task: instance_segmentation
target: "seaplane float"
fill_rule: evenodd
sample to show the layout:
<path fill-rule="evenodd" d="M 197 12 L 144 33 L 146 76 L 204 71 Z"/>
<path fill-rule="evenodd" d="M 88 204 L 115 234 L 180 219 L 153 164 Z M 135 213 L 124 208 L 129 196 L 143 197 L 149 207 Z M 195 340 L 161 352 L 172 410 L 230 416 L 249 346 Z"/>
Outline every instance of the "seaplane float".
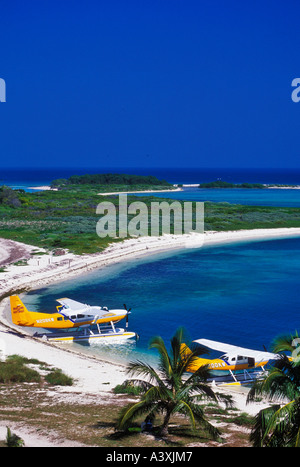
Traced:
<path fill-rule="evenodd" d="M 182 344 L 182 359 L 187 358 L 194 350 L 197 354 L 197 345 L 200 345 L 203 351 L 207 349 L 223 352 L 218 358 L 210 359 L 196 356 L 192 358 L 188 371 L 192 373 L 196 371 L 202 366 L 206 365 L 210 371 L 211 375 L 210 381 L 217 385 L 221 384 L 232 385 L 246 385 L 263 376 L 266 370 L 265 368 L 269 363 L 279 358 L 278 354 L 265 351 L 247 349 L 242 347 L 202 338 L 192 341 L 192 351 L 186 344 Z"/>
<path fill-rule="evenodd" d="M 113 309 L 111 310 L 106 307 L 96 306 L 92 306 L 67 298 L 63 298 L 56 300 L 60 305 L 56 306 L 56 312 L 48 313 L 29 311 L 17 295 L 12 295 L 10 299 L 12 322 L 18 326 L 24 326 L 34 328 L 43 328 L 46 332 L 39 333 L 37 332 L 33 335 L 49 341 L 66 342 L 90 342 L 104 340 L 110 340 L 137 338 L 137 333 L 127 331 L 128 323 L 128 318 L 131 308 L 128 310 L 125 304 L 123 309 Z M 125 318 L 126 320 L 125 329 L 116 327 L 115 324 Z"/>

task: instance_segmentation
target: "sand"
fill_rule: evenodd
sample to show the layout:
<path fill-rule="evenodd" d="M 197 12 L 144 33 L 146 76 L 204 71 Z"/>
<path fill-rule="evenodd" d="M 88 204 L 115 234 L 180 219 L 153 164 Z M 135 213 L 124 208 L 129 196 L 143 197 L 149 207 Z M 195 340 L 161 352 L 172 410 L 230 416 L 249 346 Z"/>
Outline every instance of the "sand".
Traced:
<path fill-rule="evenodd" d="M 131 191 L 113 192 L 104 192 L 98 193 L 98 195 L 105 196 L 115 195 L 128 194 L 136 194 L 151 193 L 155 193 L 172 192 L 183 191 L 182 188 L 175 188 L 173 189 L 152 190 L 145 190 Z"/>
<path fill-rule="evenodd" d="M 132 191 L 112 192 L 103 192 L 97 194 L 99 195 L 107 196 L 114 195 L 125 194 L 146 193 L 156 193 L 167 192 L 182 191 L 182 188 L 175 188 L 173 189 L 153 190 L 145 190 L 141 191 L 141 190 L 136 191 Z M 51 186 L 36 186 L 34 187 L 27 187 L 30 189 L 40 191 L 49 191 L 49 190 L 53 191 L 57 191 L 57 188 L 51 188 Z"/>
<path fill-rule="evenodd" d="M 133 238 L 112 244 L 100 253 L 85 255 L 75 255 L 68 252 L 60 256 L 55 256 L 43 249 L 19 243 L 4 239 L 0 239 L 0 260 L 2 268 L 6 263 L 5 272 L 0 273 L 0 296 L 14 290 L 25 288 L 38 288 L 59 281 L 71 278 L 76 275 L 82 274 L 93 269 L 103 267 L 114 263 L 168 251 L 203 247 L 230 243 L 295 237 L 300 236 L 300 228 L 280 228 L 276 229 L 261 229 L 220 232 L 209 231 L 202 234 L 194 233 L 182 235 L 164 235 L 160 237 L 143 237 Z M 19 265 L 9 264 L 12 257 L 14 262 L 23 258 L 27 259 L 27 265 Z"/>
<path fill-rule="evenodd" d="M 294 237 L 300 236 L 300 228 L 291 228 L 287 229 L 262 229 L 247 231 L 221 232 L 207 232 L 203 234 L 193 234 L 180 236 L 168 235 L 161 237 L 146 237 L 127 240 L 121 243 L 112 244 L 103 252 L 98 254 L 77 256 L 69 253 L 56 257 L 40 249 L 8 240 L 0 239 L 0 259 L 1 265 L 5 264 L 6 272 L 0 273 L 0 295 L 4 295 L 21 288 L 37 288 L 81 274 L 92 269 L 101 267 L 128 259 L 175 249 L 196 248 L 234 242 L 252 241 Z M 103 404 L 112 401 L 112 388 L 121 383 L 127 378 L 126 367 L 116 363 L 107 362 L 95 357 L 78 354 L 66 346 L 62 347 L 54 343 L 43 342 L 26 333 L 26 328 L 18 328 L 18 332 L 13 331 L 17 329 L 5 317 L 5 310 L 9 304 L 9 299 L 5 297 L 0 304 L 0 358 L 13 354 L 19 354 L 29 358 L 34 357 L 56 367 L 60 368 L 75 379 L 75 384 L 70 387 L 55 390 L 63 400 L 74 401 L 89 398 Z M 256 414 L 262 408 L 267 406 L 266 402 L 246 405 L 247 392 L 243 389 L 225 389 L 221 390 L 232 394 L 237 408 L 251 414 Z M 67 445 L 67 441 L 60 442 L 44 439 L 37 434 L 28 431 L 26 427 L 15 424 L 13 428 L 20 429 L 18 433 L 24 440 L 27 446 L 48 446 Z M 0 438 L 5 439 L 6 423 L 2 420 L 0 424 Z M 24 258 L 28 265 L 18 266 L 9 263 Z M 36 250 L 47 254 L 31 256 Z"/>

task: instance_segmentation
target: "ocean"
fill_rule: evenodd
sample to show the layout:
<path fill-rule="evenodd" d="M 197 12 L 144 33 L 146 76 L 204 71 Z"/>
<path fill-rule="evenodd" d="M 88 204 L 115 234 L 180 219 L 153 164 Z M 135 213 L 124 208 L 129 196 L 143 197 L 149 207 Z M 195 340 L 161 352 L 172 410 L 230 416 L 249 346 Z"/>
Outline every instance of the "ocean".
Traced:
<path fill-rule="evenodd" d="M 31 192 L 30 187 L 48 185 L 55 179 L 68 177 L 75 174 L 98 173 L 124 173 L 146 175 L 153 175 L 172 184 L 194 184 L 214 181 L 218 179 L 233 183 L 255 183 L 300 185 L 300 169 L 272 169 L 216 169 L 182 168 L 178 169 L 174 168 L 110 168 L 106 168 L 60 168 L 38 169 L 1 169 L 0 174 L 0 185 L 5 184 L 14 188 L 21 188 Z M 168 198 L 195 201 L 227 202 L 235 204 L 270 206 L 300 207 L 300 190 L 290 189 L 270 189 L 266 190 L 256 189 L 213 189 L 185 188 L 184 191 L 168 194 Z M 155 195 L 161 197 L 166 197 L 165 193 Z"/>
<path fill-rule="evenodd" d="M 94 168 L 86 167 L 69 167 L 67 168 L 45 168 L 41 169 L 31 168 L 8 168 L 0 169 L 0 185 L 5 184 L 17 187 L 21 187 L 49 185 L 52 180 L 59 178 L 67 178 L 72 175 L 78 175 L 90 173 L 122 173 L 144 175 L 152 175 L 172 183 L 194 184 L 204 182 L 210 182 L 219 179 L 233 183 L 241 183 L 245 182 L 252 183 L 285 184 L 300 184 L 300 169 L 243 169 L 235 168 L 231 169 L 225 168 L 214 168 L 210 169 L 204 168 L 179 168 L 167 167 L 163 168 L 139 167 L 128 168 L 122 167 L 115 168 L 109 167 Z"/>
<path fill-rule="evenodd" d="M 63 295 L 90 304 L 119 308 L 125 303 L 132 308 L 129 322 L 130 328 L 139 334 L 139 340 L 119 346 L 69 344 L 81 351 L 124 362 L 142 357 L 155 361 L 155 352 L 148 349 L 149 339 L 159 334 L 168 342 L 178 327 L 183 326 L 192 340 L 202 337 L 255 349 L 269 348 L 273 339 L 280 334 L 292 333 L 299 328 L 298 312 L 299 308 L 300 238 L 256 241 L 158 254 L 148 258 L 127 261 L 29 293 L 26 297 L 28 307 L 37 311 L 53 311 L 56 305 L 55 300 Z M 300 171 L 276 171 L 202 170 L 152 170 L 141 169 L 123 170 L 119 169 L 114 172 L 151 174 L 173 183 L 195 183 L 214 180 L 218 178 L 236 183 L 249 182 L 292 184 L 300 184 Z M 260 205 L 300 206 L 300 190 L 227 190 L 205 190 L 204 199 Z M 66 177 L 74 173 L 88 173 L 92 170 L 52 170 L 46 171 L 1 172 L 1 179 L 11 186 L 17 182 L 24 187 L 49 184 L 52 179 Z M 197 190 L 174 193 L 168 196 L 200 200 L 204 190 Z"/>
<path fill-rule="evenodd" d="M 155 359 L 155 352 L 147 350 L 150 338 L 159 335 L 164 338 L 167 344 L 178 327 L 184 327 L 191 340 L 203 337 L 214 340 L 255 349 L 263 350 L 263 346 L 268 348 L 275 337 L 281 334 L 292 333 L 299 328 L 299 317 L 300 237 L 279 240 L 257 241 L 220 246 L 208 247 L 152 256 L 147 259 L 132 260 L 98 270 L 83 276 L 31 292 L 26 297 L 26 304 L 32 309 L 49 312 L 54 310 L 55 300 L 61 296 L 66 296 L 89 304 L 120 308 L 125 304 L 133 309 L 129 321 L 129 329 L 138 333 L 140 337 L 136 344 L 130 343 L 120 346 L 100 345 L 82 346 L 78 344 L 69 344 L 86 352 L 122 361 L 134 360 L 142 357 Z"/>

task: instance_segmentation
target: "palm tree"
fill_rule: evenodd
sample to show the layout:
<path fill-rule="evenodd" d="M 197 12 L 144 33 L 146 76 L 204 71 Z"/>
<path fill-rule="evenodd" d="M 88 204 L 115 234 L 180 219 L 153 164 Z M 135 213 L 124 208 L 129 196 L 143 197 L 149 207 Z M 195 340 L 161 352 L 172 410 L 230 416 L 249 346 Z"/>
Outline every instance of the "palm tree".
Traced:
<path fill-rule="evenodd" d="M 159 364 L 158 371 L 148 364 L 140 361 L 130 363 L 128 367 L 129 374 L 147 378 L 148 381 L 137 379 L 130 380 L 125 383 L 141 388 L 142 394 L 139 402 L 131 404 L 122 410 L 118 423 L 117 428 L 124 429 L 136 418 L 142 414 L 147 414 L 150 419 L 154 419 L 155 415 L 160 413 L 164 416 L 162 425 L 160 429 L 160 435 L 165 437 L 168 433 L 168 428 L 171 416 L 176 413 L 183 414 L 188 417 L 193 428 L 199 423 L 215 438 L 219 437 L 220 433 L 215 427 L 208 422 L 204 414 L 203 409 L 199 403 L 208 400 L 225 402 L 227 406 L 231 404 L 231 397 L 215 394 L 211 388 L 206 384 L 209 373 L 208 366 L 202 366 L 196 372 L 186 376 L 186 372 L 197 356 L 208 352 L 199 346 L 191 349 L 191 353 L 185 353 L 186 346 L 184 342 L 184 331 L 180 327 L 171 340 L 171 350 L 169 355 L 162 337 L 155 337 L 151 340 L 149 348 L 157 348 L 159 355 Z"/>
<path fill-rule="evenodd" d="M 253 402 L 258 395 L 266 396 L 274 405 L 260 411 L 256 417 L 256 422 L 251 434 L 250 439 L 255 447 L 262 446 L 276 447 L 293 446 L 300 446 L 300 358 L 297 356 L 300 350 L 298 334 L 294 336 L 282 336 L 275 339 L 272 350 L 280 356 L 268 372 L 264 380 L 256 382 L 249 392 L 248 398 L 248 402 Z M 288 357 L 287 354 L 281 352 L 291 352 L 293 358 Z"/>

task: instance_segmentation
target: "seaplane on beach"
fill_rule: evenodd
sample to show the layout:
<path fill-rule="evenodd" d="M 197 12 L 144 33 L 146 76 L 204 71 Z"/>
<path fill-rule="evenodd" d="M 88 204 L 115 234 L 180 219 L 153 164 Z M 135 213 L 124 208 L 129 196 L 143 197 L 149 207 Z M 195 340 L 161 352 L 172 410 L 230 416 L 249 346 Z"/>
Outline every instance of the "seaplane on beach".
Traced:
<path fill-rule="evenodd" d="M 96 306 L 92 306 L 67 298 L 63 298 L 56 300 L 60 304 L 56 308 L 57 311 L 53 313 L 48 313 L 29 311 L 18 296 L 16 295 L 10 297 L 11 312 L 12 320 L 15 325 L 37 328 L 43 328 L 49 332 L 37 333 L 33 335 L 50 341 L 75 342 L 86 341 L 90 342 L 102 339 L 113 339 L 117 338 L 126 339 L 137 337 L 136 333 L 127 331 L 128 323 L 128 317 L 131 309 L 127 310 L 126 304 L 123 309 L 116 309 L 110 310 L 106 307 Z M 116 323 L 126 318 L 126 329 L 114 327 Z"/>
<path fill-rule="evenodd" d="M 211 372 L 212 376 L 210 380 L 216 384 L 237 385 L 248 384 L 259 378 L 264 374 L 266 365 L 271 361 L 280 358 L 277 354 L 265 351 L 253 350 L 202 338 L 202 339 L 193 340 L 193 344 L 217 351 L 226 353 L 220 355 L 220 357 L 213 359 L 194 357 L 188 369 L 189 372 L 194 372 L 202 366 L 206 365 Z M 183 344 L 182 349 L 182 358 L 187 358 L 192 352 L 187 345 Z"/>

